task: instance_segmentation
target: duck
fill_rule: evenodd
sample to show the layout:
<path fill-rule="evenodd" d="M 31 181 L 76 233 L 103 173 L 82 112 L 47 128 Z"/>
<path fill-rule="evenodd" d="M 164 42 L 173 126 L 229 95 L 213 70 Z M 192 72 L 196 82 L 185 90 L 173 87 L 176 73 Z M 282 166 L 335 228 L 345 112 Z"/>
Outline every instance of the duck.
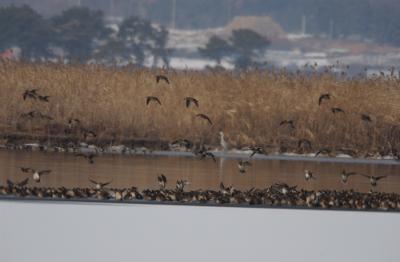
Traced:
<path fill-rule="evenodd" d="M 156 75 L 156 83 L 158 83 L 162 80 L 166 82 L 168 84 L 170 84 L 170 82 L 167 76 L 163 75 Z"/>
<path fill-rule="evenodd" d="M 89 181 L 93 184 L 94 184 L 96 189 L 99 190 L 103 189 L 106 186 L 112 183 L 112 180 L 108 182 L 102 183 L 101 183 L 89 178 Z"/>
<path fill-rule="evenodd" d="M 370 182 L 371 186 L 376 187 L 377 185 L 377 181 L 378 181 L 387 177 L 387 175 L 381 176 L 371 176 L 363 174 L 360 174 L 364 177 L 368 178 Z"/>
<path fill-rule="evenodd" d="M 86 153 L 88 154 L 83 153 L 79 153 L 74 155 L 78 157 L 80 156 L 85 158 L 90 164 L 94 164 L 94 160 L 93 160 L 96 156 L 97 158 L 97 155 L 92 153 Z"/>
<path fill-rule="evenodd" d="M 324 93 L 326 94 L 321 94 L 318 101 L 318 105 L 320 106 L 324 100 L 329 100 L 331 99 L 331 95 L 328 93 Z"/>
<path fill-rule="evenodd" d="M 356 175 L 358 174 L 354 172 L 347 172 L 343 169 L 342 173 L 341 174 L 341 182 L 344 184 L 346 184 L 348 180 L 349 176 Z"/>
<path fill-rule="evenodd" d="M 246 160 L 241 160 L 239 161 L 238 162 L 238 166 L 237 164 L 240 173 L 242 174 L 246 173 L 246 169 L 248 166 L 252 166 L 251 165 L 250 161 Z"/>
<path fill-rule="evenodd" d="M 308 181 L 313 179 L 316 180 L 316 178 L 311 171 L 307 170 L 305 170 L 305 180 Z"/>
<path fill-rule="evenodd" d="M 157 177 L 158 182 L 160 187 L 160 189 L 165 189 L 167 181 L 167 179 L 165 175 L 163 174 L 161 174 L 161 175 Z"/>
<path fill-rule="evenodd" d="M 186 103 L 186 108 L 189 108 L 191 104 L 193 104 L 197 107 L 199 107 L 199 101 L 196 99 L 192 97 L 185 97 L 185 99 L 184 99 Z"/>
<path fill-rule="evenodd" d="M 154 96 L 147 96 L 146 101 L 146 105 L 149 105 L 150 102 L 153 101 L 156 103 L 159 103 L 157 104 L 161 105 L 161 102 L 158 97 Z"/>

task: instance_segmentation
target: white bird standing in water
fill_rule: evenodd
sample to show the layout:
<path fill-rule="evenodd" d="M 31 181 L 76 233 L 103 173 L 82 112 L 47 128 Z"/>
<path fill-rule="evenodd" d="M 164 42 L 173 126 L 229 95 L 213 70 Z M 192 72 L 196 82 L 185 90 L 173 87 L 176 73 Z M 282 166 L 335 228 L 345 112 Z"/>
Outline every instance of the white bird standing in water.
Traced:
<path fill-rule="evenodd" d="M 224 153 L 228 152 L 227 151 L 228 144 L 227 143 L 224 139 L 224 133 L 221 131 L 219 132 L 220 136 L 220 144 L 222 148 Z"/>

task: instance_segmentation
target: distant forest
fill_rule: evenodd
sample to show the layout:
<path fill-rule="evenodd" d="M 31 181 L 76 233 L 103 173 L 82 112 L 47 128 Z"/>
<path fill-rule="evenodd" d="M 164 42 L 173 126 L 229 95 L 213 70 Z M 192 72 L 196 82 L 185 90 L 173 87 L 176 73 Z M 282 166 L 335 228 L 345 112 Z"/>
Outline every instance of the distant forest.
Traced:
<path fill-rule="evenodd" d="M 235 15 L 270 15 L 288 32 L 297 32 L 301 30 L 302 19 L 306 19 L 307 33 L 320 35 L 321 34 L 329 35 L 334 38 L 356 38 L 369 39 L 377 42 L 394 44 L 400 46 L 400 0 L 394 0 L 2 0 L 0 5 L 27 3 L 44 15 L 51 15 L 59 12 L 63 9 L 79 4 L 87 6 L 93 9 L 101 9 L 106 15 L 125 16 L 136 15 L 169 27 L 173 20 L 173 3 L 176 2 L 175 15 L 175 23 L 177 28 L 191 29 L 200 28 L 207 28 L 226 25 Z"/>

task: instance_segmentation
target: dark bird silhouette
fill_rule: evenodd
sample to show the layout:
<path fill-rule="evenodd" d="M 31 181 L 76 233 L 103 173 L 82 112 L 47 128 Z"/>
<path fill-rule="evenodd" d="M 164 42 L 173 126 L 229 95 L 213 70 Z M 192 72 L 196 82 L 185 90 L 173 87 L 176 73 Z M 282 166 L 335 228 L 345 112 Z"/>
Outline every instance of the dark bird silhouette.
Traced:
<path fill-rule="evenodd" d="M 33 111 L 29 111 L 31 112 L 21 114 L 21 117 L 33 118 L 38 115 L 38 112 L 34 110 Z"/>
<path fill-rule="evenodd" d="M 326 94 L 321 94 L 318 101 L 318 104 L 321 105 L 324 100 L 330 100 L 331 96 L 329 93 L 324 93 Z"/>
<path fill-rule="evenodd" d="M 339 113 L 345 113 L 345 111 L 340 108 L 336 107 L 332 107 L 334 108 L 331 108 L 331 112 L 334 114 Z"/>
<path fill-rule="evenodd" d="M 94 184 L 96 189 L 98 190 L 102 189 L 106 186 L 112 183 L 112 180 L 108 182 L 102 183 L 96 181 L 89 178 L 89 181 Z"/>
<path fill-rule="evenodd" d="M 49 97 L 51 96 L 44 96 L 38 95 L 38 97 L 37 98 L 41 101 L 45 102 L 49 102 Z"/>
<path fill-rule="evenodd" d="M 37 93 L 38 89 L 34 89 L 30 90 L 27 89 L 23 94 L 23 100 L 26 100 L 27 98 L 36 99 L 38 98 L 38 94 Z"/>
<path fill-rule="evenodd" d="M 79 153 L 74 156 L 79 156 L 83 157 L 88 160 L 88 161 L 90 164 L 94 164 L 94 158 L 98 156 L 97 155 L 92 153 L 87 154 L 81 153 Z"/>
<path fill-rule="evenodd" d="M 214 162 L 216 162 L 216 159 L 214 154 L 208 151 L 201 151 L 200 154 L 200 159 L 204 159 L 208 157 L 213 159 Z"/>
<path fill-rule="evenodd" d="M 343 169 L 342 173 L 341 174 L 341 182 L 345 184 L 346 183 L 347 183 L 349 177 L 355 175 L 357 175 L 357 173 L 353 172 L 347 172 Z"/>
<path fill-rule="evenodd" d="M 250 158 L 254 156 L 256 154 L 266 154 L 266 153 L 263 148 L 259 147 L 250 147 L 249 149 L 253 152 L 250 154 Z"/>
<path fill-rule="evenodd" d="M 176 190 L 180 192 L 183 192 L 184 190 L 184 188 L 185 186 L 191 184 L 186 180 L 177 180 L 176 185 Z"/>
<path fill-rule="evenodd" d="M 160 187 L 160 189 L 165 189 L 167 181 L 167 179 L 165 175 L 163 174 L 161 174 L 161 175 L 157 177 L 158 182 Z"/>
<path fill-rule="evenodd" d="M 161 103 L 159 99 L 157 98 L 159 97 L 152 96 L 148 96 L 146 99 L 146 105 L 147 105 L 152 101 L 153 101 L 159 104 L 160 106 L 161 104 Z"/>
<path fill-rule="evenodd" d="M 386 175 L 384 176 L 378 176 L 378 177 L 366 175 L 364 174 L 360 174 L 363 176 L 369 179 L 371 186 L 375 187 L 376 185 L 377 187 L 377 181 L 381 180 L 382 179 L 387 177 Z"/>
<path fill-rule="evenodd" d="M 22 167 L 20 167 L 21 171 L 25 173 L 33 173 L 34 171 L 34 169 L 27 167 L 28 168 Z"/>
<path fill-rule="evenodd" d="M 7 178 L 7 183 L 10 188 L 17 187 L 24 187 L 28 184 L 29 178 L 27 178 L 19 182 L 15 183 L 8 179 Z"/>
<path fill-rule="evenodd" d="M 211 126 L 213 124 L 211 120 L 207 115 L 203 114 L 197 114 L 196 117 L 201 117 L 199 118 L 205 119 Z"/>
<path fill-rule="evenodd" d="M 294 121 L 292 120 L 284 120 L 280 122 L 280 126 L 285 125 L 285 124 L 289 125 L 290 128 L 295 129 Z"/>
<path fill-rule="evenodd" d="M 192 97 L 187 97 L 184 99 L 186 103 L 186 107 L 189 108 L 190 105 L 193 104 L 197 106 L 198 108 L 199 106 L 199 101 L 196 99 Z"/>
<path fill-rule="evenodd" d="M 158 83 L 162 80 L 166 82 L 168 84 L 170 84 L 170 82 L 168 78 L 169 77 L 167 77 L 164 75 L 156 75 L 156 82 Z"/>
<path fill-rule="evenodd" d="M 372 120 L 369 115 L 363 114 L 361 114 L 361 120 L 365 122 L 372 122 Z"/>

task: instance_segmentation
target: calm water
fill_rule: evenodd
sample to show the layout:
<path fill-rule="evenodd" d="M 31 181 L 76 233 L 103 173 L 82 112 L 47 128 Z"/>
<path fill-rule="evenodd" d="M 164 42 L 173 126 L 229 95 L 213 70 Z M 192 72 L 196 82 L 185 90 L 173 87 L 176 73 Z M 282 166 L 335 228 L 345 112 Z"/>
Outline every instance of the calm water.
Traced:
<path fill-rule="evenodd" d="M 276 182 L 282 182 L 308 189 L 353 189 L 361 191 L 368 191 L 370 187 L 368 179 L 361 176 L 351 176 L 347 185 L 342 185 L 339 176 L 343 168 L 350 172 L 358 172 L 370 175 L 389 175 L 389 177 L 379 181 L 377 190 L 382 191 L 400 193 L 400 165 L 335 163 L 300 161 L 266 160 L 253 160 L 252 165 L 245 174 L 240 174 L 237 167 L 237 159 L 217 159 L 217 164 L 210 159 L 205 160 L 189 157 L 143 156 L 109 155 L 103 155 L 95 158 L 95 164 L 90 164 L 83 158 L 77 157 L 72 154 L 11 151 L 0 151 L 0 183 L 4 185 L 7 178 L 17 181 L 27 178 L 28 174 L 21 172 L 20 167 L 31 167 L 37 169 L 52 169 L 51 174 L 43 176 L 40 185 L 30 180 L 29 185 L 36 186 L 44 186 L 87 187 L 91 186 L 89 178 L 102 182 L 112 181 L 111 187 L 120 188 L 134 186 L 141 188 L 157 188 L 157 175 L 165 174 L 168 180 L 167 187 L 174 187 L 177 179 L 187 179 L 191 184 L 186 189 L 217 189 L 221 181 L 226 185 L 231 185 L 239 189 L 247 189 L 253 187 L 264 187 Z M 304 180 L 304 169 L 310 169 L 316 176 L 317 180 L 310 182 Z"/>

